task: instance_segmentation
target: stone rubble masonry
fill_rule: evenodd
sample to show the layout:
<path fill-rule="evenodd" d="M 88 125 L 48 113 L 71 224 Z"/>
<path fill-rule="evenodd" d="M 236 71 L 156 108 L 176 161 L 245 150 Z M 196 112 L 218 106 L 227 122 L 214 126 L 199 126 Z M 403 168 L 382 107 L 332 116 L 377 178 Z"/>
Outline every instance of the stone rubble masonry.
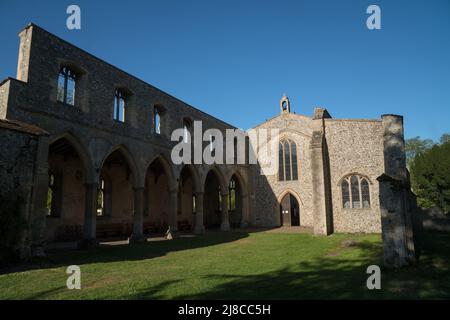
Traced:
<path fill-rule="evenodd" d="M 29 189 L 33 186 L 30 203 L 35 229 L 31 237 L 36 248 L 52 238 L 56 227 L 66 224 L 82 225 L 85 242 L 95 242 L 96 224 L 103 222 L 96 218 L 95 205 L 97 185 L 103 162 L 115 149 L 123 152 L 130 167 L 131 186 L 119 182 L 129 179 L 117 173 L 116 189 L 124 196 L 119 210 L 122 214 L 108 218 L 115 223 L 133 223 L 133 241 L 142 238 L 143 210 L 142 201 L 147 169 L 154 159 L 160 159 L 168 179 L 163 182 L 170 194 L 159 196 L 166 201 L 170 238 L 177 235 L 177 188 L 183 166 L 170 163 L 170 152 L 175 143 L 170 141 L 171 131 L 182 127 L 185 120 L 202 120 L 203 130 L 213 128 L 221 130 L 225 137 L 225 129 L 234 127 L 197 109 L 59 38 L 34 24 L 30 24 L 19 33 L 20 44 L 16 79 L 8 78 L 0 83 L 0 118 L 38 126 L 44 132 L 39 139 L 27 137 L 31 133 L 8 133 L 9 137 L 20 146 L 24 136 L 41 142 L 29 146 L 28 165 L 34 161 L 35 169 L 16 170 L 14 174 L 24 175 L 22 186 Z M 311 117 L 294 113 L 287 97 L 283 95 L 278 115 L 255 127 L 255 129 L 279 129 L 281 137 L 297 143 L 298 181 L 278 181 L 278 175 L 261 175 L 259 165 L 193 165 L 190 169 L 194 177 L 194 190 L 199 200 L 204 198 L 206 177 L 211 170 L 217 174 L 223 199 L 227 196 L 228 184 L 232 176 L 238 176 L 242 198 L 242 226 L 265 227 L 277 227 L 281 225 L 280 202 L 288 192 L 298 200 L 300 212 L 300 226 L 312 228 L 315 234 L 328 235 L 334 232 L 357 232 L 384 233 L 386 263 L 396 265 L 410 259 L 414 248 L 411 242 L 412 233 L 404 192 L 390 188 L 391 184 L 407 186 L 409 182 L 404 159 L 403 123 L 400 116 L 384 116 L 380 119 L 334 119 L 326 109 L 317 107 Z M 70 140 L 80 157 L 82 162 L 65 162 L 65 169 L 74 177 L 79 170 L 84 172 L 81 180 L 71 179 L 69 187 L 78 184 L 82 192 L 66 194 L 67 210 L 59 219 L 45 219 L 49 161 L 48 156 L 49 144 L 62 137 Z M 370 186 L 370 209 L 343 209 L 341 181 L 352 174 L 366 178 Z M 77 73 L 75 106 L 69 106 L 56 101 L 58 75 L 61 66 L 68 66 Z M 118 87 L 126 94 L 125 123 L 113 121 L 113 94 Z M 198 206 L 199 214 L 194 220 L 196 233 L 202 234 L 206 231 L 200 221 L 207 213 L 202 203 Z M 161 112 L 162 129 L 161 135 L 154 134 L 153 114 L 155 106 Z M 223 230 L 230 230 L 230 219 L 228 211 L 224 206 L 220 222 Z M 15 146 L 3 138 L 2 149 Z M 13 162 L 13 157 L 2 161 Z M 15 178 L 2 171 L 9 179 Z M 278 162 L 278 151 L 274 155 Z M 55 157 L 53 165 L 58 165 Z"/>

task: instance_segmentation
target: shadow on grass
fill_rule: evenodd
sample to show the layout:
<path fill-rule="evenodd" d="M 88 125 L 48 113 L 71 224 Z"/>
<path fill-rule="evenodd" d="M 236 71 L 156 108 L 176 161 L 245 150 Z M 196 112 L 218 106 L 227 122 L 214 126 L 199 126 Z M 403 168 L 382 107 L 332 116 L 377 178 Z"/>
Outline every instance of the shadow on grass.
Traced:
<path fill-rule="evenodd" d="M 173 240 L 154 241 L 142 243 L 127 244 L 119 245 L 101 245 L 90 249 L 65 251 L 50 253 L 44 258 L 36 258 L 32 261 L 24 264 L 14 265 L 0 269 L 0 275 L 4 274 L 22 272 L 39 269 L 54 268 L 63 266 L 76 265 L 80 266 L 84 264 L 140 260 L 150 259 L 163 256 L 171 252 L 207 247 L 235 241 L 248 237 L 249 234 L 244 232 L 228 232 L 230 233 L 210 231 L 207 236 L 201 236 L 177 238 Z"/>
<path fill-rule="evenodd" d="M 217 286 L 208 291 L 194 294 L 183 294 L 173 298 L 180 299 L 417 299 L 421 298 L 428 299 L 450 298 L 450 238 L 448 234 L 425 233 L 420 235 L 419 245 L 422 253 L 421 261 L 417 266 L 398 270 L 386 269 L 382 267 L 382 290 L 367 290 L 366 281 L 369 276 L 366 272 L 368 266 L 374 264 L 382 266 L 382 248 L 380 244 L 365 241 L 353 244 L 351 248 L 340 248 L 337 253 L 298 264 L 293 264 L 282 269 L 267 273 L 250 275 L 216 274 L 206 276 L 203 280 L 218 282 Z M 131 299 L 157 299 L 164 287 L 160 285 L 157 290 L 150 288 L 133 295 Z M 356 256 L 347 256 L 345 250 L 357 249 L 361 252 Z"/>

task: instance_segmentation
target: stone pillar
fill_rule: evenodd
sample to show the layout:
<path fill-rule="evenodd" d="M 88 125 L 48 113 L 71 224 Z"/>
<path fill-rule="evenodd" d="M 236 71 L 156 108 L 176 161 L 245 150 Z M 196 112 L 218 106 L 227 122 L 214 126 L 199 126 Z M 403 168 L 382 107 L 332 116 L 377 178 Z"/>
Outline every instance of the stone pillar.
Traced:
<path fill-rule="evenodd" d="M 195 234 L 200 235 L 204 234 L 205 232 L 204 222 L 203 203 L 203 192 L 197 192 L 195 195 L 196 212 L 195 223 L 195 231 L 194 229 Z"/>
<path fill-rule="evenodd" d="M 133 227 L 133 232 L 128 242 L 140 242 L 145 240 L 143 233 L 143 208 L 144 188 L 142 187 L 133 188 L 134 200 L 134 204 Z"/>
<path fill-rule="evenodd" d="M 98 182 L 89 182 L 85 184 L 85 214 L 83 235 L 83 239 L 79 246 L 85 248 L 89 246 L 97 244 L 96 237 L 96 228 L 97 208 L 97 204 Z"/>
<path fill-rule="evenodd" d="M 228 193 L 221 193 L 221 206 L 222 210 L 221 215 L 221 221 L 220 230 L 223 231 L 230 231 L 229 215 L 228 208 Z"/>
<path fill-rule="evenodd" d="M 329 171 L 327 163 L 327 153 L 325 140 L 323 116 L 323 112 L 318 112 L 316 108 L 313 126 L 313 133 L 310 146 L 311 154 L 311 167 L 312 177 L 313 199 L 313 214 L 314 234 L 323 235 L 328 235 L 333 232 L 332 213 L 331 211 L 329 183 Z"/>
<path fill-rule="evenodd" d="M 240 224 L 240 228 L 247 228 L 249 225 L 249 195 L 245 193 L 241 195 L 241 203 L 242 209 L 241 207 L 242 213 L 242 219 Z"/>
<path fill-rule="evenodd" d="M 380 202 L 384 260 L 385 265 L 389 267 L 400 267 L 413 264 L 415 263 L 415 252 L 411 214 L 408 209 L 408 194 L 410 191 L 410 185 L 406 165 L 405 144 L 403 130 L 403 117 L 395 115 L 382 115 L 384 151 L 384 161 L 385 173 L 378 177 L 380 192 Z"/>
<path fill-rule="evenodd" d="M 178 189 L 173 189 L 169 191 L 169 227 L 165 235 L 166 239 L 172 239 L 177 237 L 178 236 L 177 223 L 177 211 L 178 199 L 177 192 L 178 194 Z"/>
<path fill-rule="evenodd" d="M 31 227 L 30 230 L 29 240 L 25 240 L 30 244 L 31 249 L 28 253 L 26 248 L 28 245 L 24 243 L 24 252 L 20 253 L 23 258 L 25 258 L 31 254 L 31 256 L 45 256 L 45 230 L 47 211 L 48 175 L 48 157 L 49 139 L 47 135 L 44 135 L 39 137 L 37 150 L 35 176 L 33 182 L 33 189 L 35 190 L 32 194 L 31 204 L 30 207 L 29 222 Z"/>

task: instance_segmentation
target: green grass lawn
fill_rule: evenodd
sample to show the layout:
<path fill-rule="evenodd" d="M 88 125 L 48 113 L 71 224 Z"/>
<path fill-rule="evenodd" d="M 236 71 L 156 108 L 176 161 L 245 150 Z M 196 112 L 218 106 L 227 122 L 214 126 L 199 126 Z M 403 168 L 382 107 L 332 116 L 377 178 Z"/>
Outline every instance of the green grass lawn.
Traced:
<path fill-rule="evenodd" d="M 206 236 L 120 246 L 103 247 L 80 251 L 71 251 L 49 254 L 47 258 L 22 266 L 0 270 L 0 299 L 200 299 L 204 298 L 221 299 L 336 299 L 423 298 L 450 298 L 450 235 L 441 233 L 427 233 L 422 235 L 419 244 L 421 255 L 419 266 L 396 271 L 382 269 L 382 290 L 370 290 L 366 289 L 367 265 L 376 264 L 382 266 L 382 251 L 380 235 L 359 235 L 337 234 L 327 237 L 318 237 L 308 234 L 296 234 L 261 232 L 246 233 L 240 232 L 225 233 L 213 232 Z M 81 266 L 81 290 L 67 290 L 65 268 L 73 264 Z M 356 240 L 350 247 L 347 240 Z"/>

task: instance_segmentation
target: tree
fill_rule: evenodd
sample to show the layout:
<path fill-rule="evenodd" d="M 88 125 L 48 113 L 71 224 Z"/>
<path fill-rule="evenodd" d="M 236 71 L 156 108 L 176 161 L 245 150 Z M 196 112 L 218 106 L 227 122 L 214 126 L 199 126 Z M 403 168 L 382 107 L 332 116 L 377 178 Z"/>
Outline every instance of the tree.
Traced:
<path fill-rule="evenodd" d="M 411 162 L 411 179 L 413 190 L 417 196 L 418 205 L 427 208 L 436 206 L 446 213 L 450 213 L 450 140 L 440 144 L 436 144 L 430 149 L 423 152 L 419 152 Z"/>
<path fill-rule="evenodd" d="M 446 133 L 442 135 L 440 139 L 440 143 L 443 144 L 450 141 L 450 133 Z"/>
<path fill-rule="evenodd" d="M 432 140 L 430 139 L 422 139 L 418 136 L 415 137 L 410 139 L 405 140 L 405 146 L 406 158 L 408 167 L 410 167 L 412 162 L 418 154 L 420 154 L 431 148 L 434 144 Z"/>

